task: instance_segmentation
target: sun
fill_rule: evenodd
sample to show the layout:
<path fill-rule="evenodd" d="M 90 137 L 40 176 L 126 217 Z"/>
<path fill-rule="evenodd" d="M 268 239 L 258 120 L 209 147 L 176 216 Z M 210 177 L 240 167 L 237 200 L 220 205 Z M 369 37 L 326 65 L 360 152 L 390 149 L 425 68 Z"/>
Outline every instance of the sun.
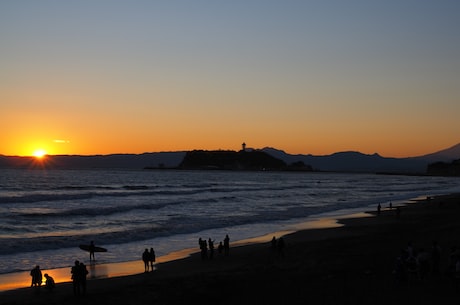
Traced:
<path fill-rule="evenodd" d="M 45 150 L 41 149 L 38 149 L 33 152 L 33 156 L 39 159 L 43 158 L 47 153 Z"/>

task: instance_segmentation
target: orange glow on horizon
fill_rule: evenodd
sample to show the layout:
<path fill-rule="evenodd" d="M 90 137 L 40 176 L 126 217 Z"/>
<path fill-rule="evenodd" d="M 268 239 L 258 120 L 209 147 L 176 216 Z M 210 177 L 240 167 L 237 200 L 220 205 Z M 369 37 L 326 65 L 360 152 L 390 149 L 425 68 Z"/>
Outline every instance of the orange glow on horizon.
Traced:
<path fill-rule="evenodd" d="M 414 138 L 408 141 L 403 138 L 386 137 L 382 134 L 378 134 L 377 140 L 371 137 L 354 139 L 349 140 L 344 134 L 339 140 L 333 132 L 310 133 L 304 137 L 301 133 L 283 137 L 283 132 L 274 130 L 267 135 L 263 133 L 249 134 L 245 136 L 243 131 L 233 134 L 222 131 L 225 136 L 213 134 L 200 133 L 200 138 L 193 133 L 177 134 L 168 130 L 162 133 L 151 133 L 145 132 L 133 134 L 124 130 L 113 128 L 113 132 L 104 131 L 104 136 L 88 130 L 83 133 L 69 133 L 64 136 L 54 135 L 55 132 L 50 132 L 48 136 L 44 137 L 47 133 L 42 131 L 38 137 L 32 133 L 15 136 L 9 135 L 1 142 L 8 144 L 0 148 L 0 155 L 34 157 L 38 162 L 45 159 L 42 157 L 57 155 L 99 155 L 122 154 L 134 154 L 199 150 L 240 150 L 244 141 L 247 148 L 260 149 L 268 147 L 284 151 L 288 154 L 316 155 L 316 156 L 332 154 L 338 152 L 355 151 L 367 154 L 377 153 L 384 157 L 413 157 L 436 152 L 450 147 L 456 144 L 447 139 L 442 138 L 436 141 L 420 141 Z"/>

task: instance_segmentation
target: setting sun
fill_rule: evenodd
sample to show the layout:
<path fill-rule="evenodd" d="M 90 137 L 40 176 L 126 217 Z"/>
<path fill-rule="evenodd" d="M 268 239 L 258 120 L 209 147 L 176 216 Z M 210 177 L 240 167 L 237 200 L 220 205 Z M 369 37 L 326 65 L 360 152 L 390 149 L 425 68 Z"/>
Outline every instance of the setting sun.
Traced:
<path fill-rule="evenodd" d="M 41 149 L 38 149 L 33 152 L 33 156 L 37 158 L 42 158 L 47 154 L 45 150 Z"/>

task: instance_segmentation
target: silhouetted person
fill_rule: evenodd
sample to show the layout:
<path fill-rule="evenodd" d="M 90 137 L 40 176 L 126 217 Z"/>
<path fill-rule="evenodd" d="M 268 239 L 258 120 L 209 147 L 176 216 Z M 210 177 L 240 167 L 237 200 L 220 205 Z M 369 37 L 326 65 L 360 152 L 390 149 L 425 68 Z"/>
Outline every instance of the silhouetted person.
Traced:
<path fill-rule="evenodd" d="M 79 269 L 79 274 L 80 278 L 79 282 L 80 282 L 82 296 L 86 294 L 86 289 L 87 277 L 88 271 L 85 264 L 82 262 L 80 262 Z"/>
<path fill-rule="evenodd" d="M 79 296 L 80 294 L 80 285 L 81 275 L 80 268 L 80 264 L 78 260 L 77 259 L 74 263 L 74 266 L 71 267 L 71 277 L 73 285 L 73 291 L 75 296 Z"/>
<path fill-rule="evenodd" d="M 32 276 L 31 286 L 32 288 L 32 286 L 40 288 L 40 287 L 42 283 L 42 273 L 38 264 L 30 272 L 31 278 Z"/>
<path fill-rule="evenodd" d="M 148 272 L 149 270 L 150 254 L 147 248 L 146 248 L 143 253 L 142 255 L 142 259 L 144 263 L 144 266 L 145 272 Z"/>
<path fill-rule="evenodd" d="M 379 202 L 377 209 L 378 215 L 380 215 L 381 211 L 381 205 Z"/>
<path fill-rule="evenodd" d="M 53 290 L 55 286 L 55 282 L 53 278 L 46 273 L 45 272 L 44 276 L 46 280 L 45 281 L 45 287 L 50 291 L 52 291 Z"/>
<path fill-rule="evenodd" d="M 277 256 L 277 240 L 275 236 L 273 236 L 270 242 L 270 251 L 269 262 L 273 262 L 273 261 Z"/>
<path fill-rule="evenodd" d="M 199 243 L 201 258 L 202 260 L 206 260 L 208 257 L 208 248 L 207 241 L 205 240 L 200 237 L 199 239 Z"/>
<path fill-rule="evenodd" d="M 200 251 L 200 255 L 202 260 L 204 259 L 203 242 L 203 241 L 201 237 L 198 240 L 199 247 Z"/>
<path fill-rule="evenodd" d="M 214 251 L 214 241 L 210 238 L 208 239 L 209 255 L 209 259 L 213 259 Z"/>
<path fill-rule="evenodd" d="M 223 248 L 223 244 L 222 241 L 220 241 L 218 247 L 218 253 L 221 254 L 222 254 L 223 250 L 224 246 Z"/>
<path fill-rule="evenodd" d="M 208 258 L 208 245 L 206 240 L 204 240 L 206 239 L 202 240 L 202 244 L 203 258 L 206 259 Z"/>
<path fill-rule="evenodd" d="M 89 246 L 90 260 L 91 262 L 91 260 L 95 260 L 95 253 L 94 255 L 95 250 L 95 246 L 94 241 L 91 241 Z"/>
<path fill-rule="evenodd" d="M 276 250 L 277 246 L 277 241 L 275 237 L 276 236 L 273 236 L 271 242 L 271 248 L 272 250 Z"/>
<path fill-rule="evenodd" d="M 224 239 L 224 255 L 227 256 L 229 255 L 229 250 L 230 246 L 229 241 L 230 243 L 230 239 L 228 235 L 229 234 L 227 234 Z"/>
<path fill-rule="evenodd" d="M 155 264 L 156 258 L 155 252 L 152 246 L 150 249 L 149 255 L 149 259 L 151 271 L 153 271 L 154 267 L 154 262 Z"/>
<path fill-rule="evenodd" d="M 278 255 L 280 258 L 284 258 L 285 254 L 284 252 L 285 247 L 285 243 L 283 237 L 280 237 L 278 240 L 277 245 Z"/>

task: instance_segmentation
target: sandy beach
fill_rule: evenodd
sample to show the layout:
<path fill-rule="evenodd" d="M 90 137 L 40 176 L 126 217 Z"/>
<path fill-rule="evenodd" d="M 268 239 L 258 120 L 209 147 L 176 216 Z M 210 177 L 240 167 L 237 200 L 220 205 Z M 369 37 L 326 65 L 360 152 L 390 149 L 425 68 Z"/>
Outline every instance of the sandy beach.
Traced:
<path fill-rule="evenodd" d="M 0 292 L 0 304 L 208 304 L 407 304 L 457 304 L 460 297 L 460 286 L 448 272 L 453 247 L 460 246 L 460 194 L 452 194 L 406 204 L 398 209 L 383 206 L 380 215 L 376 211 L 368 211 L 373 216 L 340 219 L 341 226 L 328 228 L 303 230 L 283 235 L 286 244 L 283 256 L 271 248 L 269 241 L 238 246 L 232 243 L 229 256 L 216 254 L 213 260 L 202 260 L 198 252 L 177 260 L 159 262 L 153 272 L 143 273 L 143 262 L 133 263 L 132 268 L 139 268 L 139 274 L 115 276 L 88 280 L 86 296 L 73 296 L 72 283 L 59 283 L 52 292 L 41 289 L 40 293 L 30 287 Z M 433 268 L 432 260 L 428 260 L 429 266 L 426 272 L 414 271 L 396 272 L 398 257 L 410 244 L 416 253 L 426 252 L 430 258 L 434 240 L 441 249 L 439 270 Z"/>

